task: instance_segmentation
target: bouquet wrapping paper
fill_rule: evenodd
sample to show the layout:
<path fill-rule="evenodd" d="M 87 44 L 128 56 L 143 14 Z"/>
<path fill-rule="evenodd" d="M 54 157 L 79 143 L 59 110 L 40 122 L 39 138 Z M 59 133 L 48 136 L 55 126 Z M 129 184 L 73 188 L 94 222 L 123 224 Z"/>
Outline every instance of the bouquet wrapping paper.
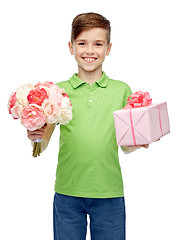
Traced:
<path fill-rule="evenodd" d="M 115 127 L 117 142 L 118 145 L 123 146 L 130 146 L 135 145 L 133 146 L 140 145 L 149 144 L 159 139 L 170 132 L 170 128 L 168 115 L 167 104 L 166 102 L 156 104 L 152 104 L 149 102 L 148 106 L 144 106 L 132 107 L 128 101 L 127 107 L 123 109 L 119 110 L 113 112 Z"/>

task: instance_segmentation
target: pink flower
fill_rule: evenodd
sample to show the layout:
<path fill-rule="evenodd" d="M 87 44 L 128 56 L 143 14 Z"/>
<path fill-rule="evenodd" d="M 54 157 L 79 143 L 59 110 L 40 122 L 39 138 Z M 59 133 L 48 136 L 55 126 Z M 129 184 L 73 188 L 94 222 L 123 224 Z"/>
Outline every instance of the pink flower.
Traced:
<path fill-rule="evenodd" d="M 22 112 L 21 119 L 22 124 L 28 129 L 28 130 L 33 131 L 42 127 L 45 123 L 45 119 L 46 119 L 43 108 L 35 104 L 31 104 L 25 107 L 24 108 Z"/>
<path fill-rule="evenodd" d="M 63 93 L 63 97 L 68 97 L 69 98 L 68 94 L 67 93 Z"/>
<path fill-rule="evenodd" d="M 60 105 L 63 98 L 63 95 L 62 95 L 64 92 L 64 90 L 58 87 L 58 86 L 54 84 L 50 86 L 49 91 L 49 99 L 50 101 L 58 103 Z"/>
<path fill-rule="evenodd" d="M 9 103 L 8 101 L 8 106 L 9 114 L 11 114 L 11 109 L 15 106 L 16 100 L 16 92 L 13 92 L 10 96 Z"/>
<path fill-rule="evenodd" d="M 11 114 L 14 119 L 17 119 L 21 117 L 22 109 L 23 111 L 23 106 L 17 102 L 16 102 L 14 106 L 13 107 L 12 109 L 11 107 Z"/>
<path fill-rule="evenodd" d="M 30 91 L 27 97 L 28 100 L 30 104 L 34 104 L 41 105 L 46 98 L 48 98 L 48 95 L 45 89 L 43 88 L 39 89 L 41 88 L 35 88 L 35 89 Z"/>
<path fill-rule="evenodd" d="M 20 118 L 21 114 L 23 108 L 22 105 L 19 104 L 16 99 L 16 92 L 13 92 L 10 96 L 9 103 L 8 101 L 8 106 L 9 114 L 11 114 L 14 119 L 16 119 Z"/>
<path fill-rule="evenodd" d="M 39 88 L 44 87 L 42 86 L 49 88 L 52 84 L 53 86 L 53 82 L 46 81 L 43 83 L 39 82 L 33 87 L 37 88 L 35 87 L 41 87 Z"/>

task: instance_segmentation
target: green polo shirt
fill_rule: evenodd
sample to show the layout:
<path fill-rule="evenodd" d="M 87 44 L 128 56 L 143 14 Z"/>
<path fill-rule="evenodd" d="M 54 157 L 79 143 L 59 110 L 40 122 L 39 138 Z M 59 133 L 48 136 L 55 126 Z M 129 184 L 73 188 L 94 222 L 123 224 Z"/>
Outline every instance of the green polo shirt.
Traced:
<path fill-rule="evenodd" d="M 126 105 L 126 101 L 131 92 L 130 88 L 126 83 L 116 80 L 109 79 L 104 72 L 102 76 L 98 81 L 93 82 L 91 86 L 77 77 L 75 73 L 69 80 L 56 83 L 60 88 L 64 88 L 72 102 L 73 110 L 73 118 L 67 125 L 60 125 L 60 138 L 58 160 L 55 185 L 55 191 L 61 194 L 80 197 L 95 198 L 100 198 L 123 197 L 123 186 L 121 170 L 118 155 L 118 148 L 116 140 L 113 111 L 120 109 Z"/>

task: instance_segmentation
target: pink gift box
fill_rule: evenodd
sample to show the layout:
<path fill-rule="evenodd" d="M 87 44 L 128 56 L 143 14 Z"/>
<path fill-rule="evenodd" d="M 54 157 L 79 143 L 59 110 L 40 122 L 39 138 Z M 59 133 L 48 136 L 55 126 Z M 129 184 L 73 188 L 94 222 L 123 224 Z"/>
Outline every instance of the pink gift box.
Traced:
<path fill-rule="evenodd" d="M 149 144 L 159 139 L 170 132 L 169 120 L 168 116 L 167 105 L 166 101 L 158 104 L 153 104 L 149 106 L 128 109 L 124 109 L 118 110 L 113 112 L 115 127 L 117 142 L 118 145 L 123 146 L 140 145 Z"/>

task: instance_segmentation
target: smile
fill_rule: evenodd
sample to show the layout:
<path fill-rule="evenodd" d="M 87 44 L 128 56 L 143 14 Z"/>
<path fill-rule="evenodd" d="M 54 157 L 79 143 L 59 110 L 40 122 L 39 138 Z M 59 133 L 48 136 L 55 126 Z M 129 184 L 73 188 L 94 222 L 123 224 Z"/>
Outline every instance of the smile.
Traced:
<path fill-rule="evenodd" d="M 95 62 L 93 61 L 97 60 L 97 58 L 89 57 L 84 57 L 82 58 L 85 62 L 90 63 Z"/>

